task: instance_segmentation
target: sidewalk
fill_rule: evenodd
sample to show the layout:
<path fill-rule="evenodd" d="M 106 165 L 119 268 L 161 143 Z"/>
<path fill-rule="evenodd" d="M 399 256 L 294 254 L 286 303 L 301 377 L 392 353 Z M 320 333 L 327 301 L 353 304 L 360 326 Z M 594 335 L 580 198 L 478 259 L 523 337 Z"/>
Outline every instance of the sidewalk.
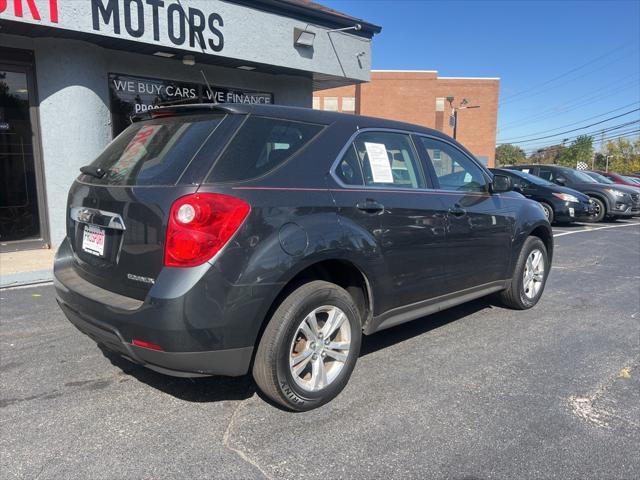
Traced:
<path fill-rule="evenodd" d="M 33 250 L 4 253 L 0 253 L 0 288 L 23 285 L 52 280 L 52 267 L 55 250 L 51 249 Z"/>

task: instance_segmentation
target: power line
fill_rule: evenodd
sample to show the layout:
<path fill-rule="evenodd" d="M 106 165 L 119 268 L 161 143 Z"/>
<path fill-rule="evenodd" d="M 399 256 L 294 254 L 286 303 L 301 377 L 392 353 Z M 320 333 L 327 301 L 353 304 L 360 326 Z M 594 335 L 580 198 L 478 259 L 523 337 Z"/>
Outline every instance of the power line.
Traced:
<path fill-rule="evenodd" d="M 614 127 L 608 129 L 600 130 L 596 132 L 590 132 L 569 137 L 563 138 L 561 142 L 555 143 L 550 145 L 546 142 L 541 142 L 535 143 L 528 145 L 523 145 L 519 146 L 524 150 L 534 150 L 539 148 L 543 148 L 547 146 L 556 146 L 560 144 L 563 145 L 567 142 L 571 142 L 575 141 L 578 137 L 583 136 L 590 136 L 592 137 L 597 134 L 603 135 L 601 134 L 605 133 L 611 135 L 613 131 L 622 129 L 627 128 L 633 129 L 638 128 L 637 124 L 640 123 L 640 119 L 639 121 L 630 122 Z M 613 135 L 618 135 L 625 132 L 616 131 Z"/>
<path fill-rule="evenodd" d="M 524 143 L 528 143 L 533 141 L 545 139 L 554 137 L 581 130 L 610 121 L 611 120 L 625 116 L 640 110 L 640 108 L 637 108 L 616 116 L 615 116 L 584 126 L 550 135 L 535 138 L 531 138 L 515 142 L 509 142 L 515 144 Z"/>
<path fill-rule="evenodd" d="M 502 106 L 515 102 L 523 100 L 540 95 L 561 86 L 566 85 L 580 79 L 597 72 L 601 72 L 604 68 L 627 58 L 631 55 L 636 53 L 637 49 L 628 54 L 618 58 L 599 66 L 598 68 L 590 70 L 583 74 L 572 78 L 562 83 L 557 84 L 550 87 L 526 96 L 518 98 L 506 98 L 498 104 Z"/>
<path fill-rule="evenodd" d="M 541 86 L 544 86 L 553 82 L 585 67 L 596 62 L 602 58 L 606 57 L 610 54 L 617 51 L 621 48 L 626 48 L 631 42 L 626 42 L 605 53 L 596 57 L 593 59 L 581 65 L 539 84 L 519 92 L 507 96 L 503 99 L 505 100 L 522 95 L 536 89 Z"/>
<path fill-rule="evenodd" d="M 624 138 L 637 133 L 640 133 L 640 129 L 635 127 L 634 128 L 621 132 L 617 132 L 601 139 L 594 143 L 601 143 L 605 141 L 615 140 L 620 138 Z M 548 150 L 557 149 L 563 146 L 561 145 L 555 144 L 553 145 L 531 147 L 523 149 L 526 155 L 530 155 L 529 154 L 543 150 Z"/>
<path fill-rule="evenodd" d="M 542 120 L 550 117 L 567 113 L 588 104 L 590 105 L 594 102 L 601 99 L 609 97 L 613 93 L 619 93 L 627 90 L 632 87 L 637 90 L 638 78 L 632 80 L 621 85 L 617 85 L 621 81 L 629 77 L 625 77 L 607 86 L 592 91 L 590 96 L 581 95 L 570 100 L 535 114 L 507 124 L 501 127 L 500 131 L 512 129 L 518 126 L 525 125 L 531 123 L 537 123 Z M 560 112 L 558 110 L 562 107 L 569 107 Z M 595 93 L 603 91 L 602 93 Z"/>
<path fill-rule="evenodd" d="M 571 126 L 576 125 L 595 118 L 601 117 L 608 114 L 613 113 L 638 104 L 640 101 L 637 101 L 597 115 L 596 115 L 574 122 L 567 124 L 554 128 L 536 132 L 529 134 L 532 135 L 536 135 L 554 131 Z M 514 137 L 510 139 L 503 140 L 499 140 L 498 143 L 506 143 L 513 140 L 517 140 L 527 136 L 522 136 L 520 137 Z"/>

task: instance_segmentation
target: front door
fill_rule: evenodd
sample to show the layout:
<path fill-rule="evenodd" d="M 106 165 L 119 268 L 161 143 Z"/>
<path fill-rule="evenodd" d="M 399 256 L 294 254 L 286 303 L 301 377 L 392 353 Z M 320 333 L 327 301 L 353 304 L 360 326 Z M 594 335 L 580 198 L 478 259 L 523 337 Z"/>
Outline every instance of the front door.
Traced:
<path fill-rule="evenodd" d="M 42 175 L 38 155 L 38 139 L 35 118 L 35 93 L 30 66 L 4 64 L 0 63 L 0 251 L 8 251 L 26 248 L 36 248 L 46 246 L 47 240 L 45 211 L 42 199 Z"/>
<path fill-rule="evenodd" d="M 514 205 L 509 203 L 514 200 L 503 199 L 500 194 L 493 195 L 488 192 L 488 181 L 481 168 L 463 152 L 451 144 L 429 137 L 419 137 L 424 156 L 438 183 L 439 195 L 443 202 L 447 217 L 447 244 L 445 266 L 449 290 L 455 292 L 506 279 L 510 259 L 511 243 L 511 234 L 514 222 Z"/>

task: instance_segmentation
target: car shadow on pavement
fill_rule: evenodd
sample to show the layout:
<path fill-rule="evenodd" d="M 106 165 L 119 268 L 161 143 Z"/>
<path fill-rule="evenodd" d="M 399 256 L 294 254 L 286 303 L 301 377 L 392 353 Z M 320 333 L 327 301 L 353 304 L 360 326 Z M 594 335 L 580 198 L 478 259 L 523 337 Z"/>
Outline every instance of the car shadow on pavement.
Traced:
<path fill-rule="evenodd" d="M 497 299 L 492 296 L 488 296 L 433 314 L 376 333 L 372 335 L 363 337 L 360 356 L 364 356 L 389 347 L 415 337 L 421 335 L 484 309 L 493 308 L 499 305 Z"/>
<path fill-rule="evenodd" d="M 113 365 L 121 370 L 123 375 L 128 375 L 149 386 L 186 402 L 205 403 L 247 399 L 255 393 L 256 387 L 252 377 L 248 375 L 240 377 L 227 377 L 219 376 L 188 378 L 175 377 L 158 373 L 140 365 L 134 363 L 117 354 L 101 348 L 103 354 Z"/>
<path fill-rule="evenodd" d="M 142 383 L 184 401 L 198 403 L 205 403 L 235 400 L 243 400 L 251 397 L 256 393 L 266 402 L 277 408 L 282 409 L 281 405 L 276 404 L 259 392 L 251 374 L 240 377 L 226 377 L 220 376 L 189 378 L 174 377 L 158 373 L 128 360 L 116 353 L 101 348 L 103 355 L 116 367 L 120 369 L 123 376 L 130 376 Z M 370 336 L 364 336 L 361 348 L 360 356 L 364 356 L 420 335 L 487 308 L 493 308 L 497 303 L 493 297 L 486 297 L 388 329 Z"/>

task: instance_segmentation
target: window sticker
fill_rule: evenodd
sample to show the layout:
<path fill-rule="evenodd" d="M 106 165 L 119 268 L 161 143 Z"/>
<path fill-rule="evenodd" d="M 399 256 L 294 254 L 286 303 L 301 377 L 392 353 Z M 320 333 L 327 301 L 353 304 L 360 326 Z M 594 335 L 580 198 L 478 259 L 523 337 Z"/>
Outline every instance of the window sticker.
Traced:
<path fill-rule="evenodd" d="M 394 183 L 393 175 L 385 144 L 365 142 L 364 143 L 368 156 L 374 183 Z"/>

